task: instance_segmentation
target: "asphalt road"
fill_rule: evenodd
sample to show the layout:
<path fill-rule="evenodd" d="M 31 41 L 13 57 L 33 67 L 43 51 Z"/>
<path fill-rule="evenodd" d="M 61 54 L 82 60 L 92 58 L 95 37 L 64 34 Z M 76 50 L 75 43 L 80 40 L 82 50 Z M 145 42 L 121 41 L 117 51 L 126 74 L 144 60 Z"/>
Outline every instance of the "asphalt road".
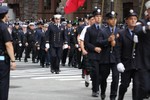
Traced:
<path fill-rule="evenodd" d="M 79 70 L 79 69 L 66 66 L 64 67 L 61 66 L 61 70 L 60 74 L 54 74 L 50 73 L 50 68 L 42 68 L 38 65 L 40 64 L 34 64 L 30 61 L 27 63 L 21 62 L 17 62 L 17 70 L 13 71 L 11 71 L 10 84 L 9 100 L 100 100 L 100 97 L 96 98 L 92 97 L 91 94 L 92 92 L 90 83 L 89 87 L 85 87 L 84 83 L 84 79 L 81 78 L 81 70 Z M 106 100 L 109 100 L 109 96 L 111 79 L 111 74 L 108 79 L 108 84 L 106 94 Z M 131 85 L 128 89 L 128 91 L 125 96 L 125 99 L 123 100 L 132 100 L 131 96 L 132 92 L 131 94 L 132 83 Z"/>

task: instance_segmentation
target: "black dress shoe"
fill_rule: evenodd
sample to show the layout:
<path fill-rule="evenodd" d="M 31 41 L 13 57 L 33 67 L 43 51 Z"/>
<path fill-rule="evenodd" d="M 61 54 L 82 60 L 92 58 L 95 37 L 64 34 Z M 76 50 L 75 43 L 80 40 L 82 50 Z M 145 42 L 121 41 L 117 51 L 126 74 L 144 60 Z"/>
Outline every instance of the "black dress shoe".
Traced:
<path fill-rule="evenodd" d="M 56 71 L 55 74 L 59 74 L 59 71 Z"/>
<path fill-rule="evenodd" d="M 25 59 L 24 62 L 28 62 L 29 61 Z"/>
<path fill-rule="evenodd" d="M 68 63 L 69 68 L 70 67 L 70 63 Z"/>
<path fill-rule="evenodd" d="M 81 75 L 84 80 L 85 76 L 85 75 L 83 74 Z"/>
<path fill-rule="evenodd" d="M 97 92 L 92 92 L 92 97 L 99 97 L 99 93 Z"/>
<path fill-rule="evenodd" d="M 55 72 L 52 68 L 51 71 L 51 73 L 54 73 Z"/>
<path fill-rule="evenodd" d="M 101 94 L 101 99 L 104 100 L 105 100 L 106 95 L 105 94 Z"/>
<path fill-rule="evenodd" d="M 49 64 L 46 64 L 46 68 L 49 68 Z"/>
<path fill-rule="evenodd" d="M 117 100 L 114 98 L 110 98 L 110 100 Z"/>
<path fill-rule="evenodd" d="M 45 64 L 40 65 L 42 66 L 42 68 L 46 67 L 43 65 Z"/>
<path fill-rule="evenodd" d="M 88 87 L 89 85 L 89 83 L 85 81 L 85 86 Z"/>
<path fill-rule="evenodd" d="M 19 58 L 19 61 L 21 61 L 21 58 Z"/>

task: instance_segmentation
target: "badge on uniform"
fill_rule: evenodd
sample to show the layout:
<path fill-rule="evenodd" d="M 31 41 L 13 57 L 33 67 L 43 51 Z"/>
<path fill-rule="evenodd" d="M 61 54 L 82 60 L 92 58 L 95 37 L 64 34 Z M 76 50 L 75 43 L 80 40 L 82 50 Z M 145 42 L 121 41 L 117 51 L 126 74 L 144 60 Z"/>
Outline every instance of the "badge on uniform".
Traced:
<path fill-rule="evenodd" d="M 5 57 L 4 56 L 0 56 L 0 61 L 4 61 L 5 59 Z"/>

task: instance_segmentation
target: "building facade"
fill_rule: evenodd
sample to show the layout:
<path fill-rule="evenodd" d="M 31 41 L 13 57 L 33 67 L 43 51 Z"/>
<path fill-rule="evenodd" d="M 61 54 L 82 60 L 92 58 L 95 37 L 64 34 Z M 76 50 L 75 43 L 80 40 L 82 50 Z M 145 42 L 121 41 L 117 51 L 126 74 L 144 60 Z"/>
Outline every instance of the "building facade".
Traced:
<path fill-rule="evenodd" d="M 68 0 L 5 0 L 6 3 L 8 3 L 8 6 L 13 9 L 14 12 L 16 16 L 16 18 L 18 18 L 22 20 L 29 19 L 38 19 L 42 18 L 43 19 L 47 19 L 51 18 L 54 14 L 59 12 L 69 19 L 73 19 L 76 17 L 83 17 L 85 14 L 90 13 L 94 10 L 95 7 L 99 7 L 101 8 L 103 13 L 103 17 L 105 18 L 105 14 L 110 11 L 111 6 L 110 2 L 112 1 L 110 0 L 86 0 L 86 1 L 83 7 L 79 8 L 77 12 L 71 14 L 65 15 L 63 10 L 66 2 Z M 143 14 L 145 9 L 141 9 L 141 8 L 145 8 L 143 4 L 142 6 L 143 1 L 145 2 L 148 0 L 114 0 L 114 10 L 118 13 L 118 17 L 119 21 L 123 21 L 124 18 L 129 10 L 130 9 L 135 9 L 136 11 L 139 15 L 139 17 L 141 13 Z"/>

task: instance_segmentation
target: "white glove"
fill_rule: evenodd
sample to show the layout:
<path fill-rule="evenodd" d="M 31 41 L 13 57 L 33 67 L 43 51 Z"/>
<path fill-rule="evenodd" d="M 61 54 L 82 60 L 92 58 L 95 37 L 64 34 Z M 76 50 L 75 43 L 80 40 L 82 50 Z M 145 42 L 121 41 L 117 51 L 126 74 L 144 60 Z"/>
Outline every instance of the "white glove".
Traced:
<path fill-rule="evenodd" d="M 46 42 L 45 47 L 49 49 L 50 47 L 49 43 L 47 43 Z"/>
<path fill-rule="evenodd" d="M 74 47 L 79 48 L 79 45 L 77 44 L 74 45 L 76 46 Z"/>
<path fill-rule="evenodd" d="M 138 43 L 138 36 L 136 35 L 134 35 L 133 41 L 136 43 Z"/>
<path fill-rule="evenodd" d="M 25 43 L 26 46 L 28 46 L 28 43 Z"/>
<path fill-rule="evenodd" d="M 37 50 L 40 50 L 40 47 L 37 47 Z"/>
<path fill-rule="evenodd" d="M 22 43 L 19 43 L 20 48 L 22 45 Z"/>
<path fill-rule="evenodd" d="M 125 70 L 125 68 L 123 64 L 122 63 L 118 63 L 117 66 L 118 71 L 120 72 L 124 72 Z"/>
<path fill-rule="evenodd" d="M 63 49 L 67 49 L 68 48 L 68 44 L 64 44 L 63 47 Z"/>

